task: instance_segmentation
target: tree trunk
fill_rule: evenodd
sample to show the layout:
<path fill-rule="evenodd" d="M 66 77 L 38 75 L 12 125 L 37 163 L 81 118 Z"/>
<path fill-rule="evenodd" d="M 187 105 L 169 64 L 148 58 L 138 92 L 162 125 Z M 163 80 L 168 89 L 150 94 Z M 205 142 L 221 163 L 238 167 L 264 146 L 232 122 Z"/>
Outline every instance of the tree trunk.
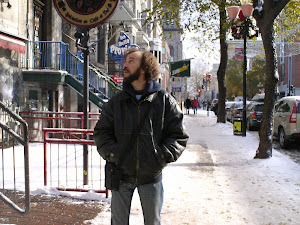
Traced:
<path fill-rule="evenodd" d="M 228 58 L 228 54 L 227 49 L 228 49 L 228 45 L 226 41 L 226 26 L 225 28 L 226 20 L 226 14 L 225 5 L 223 1 L 222 2 L 219 7 L 220 15 L 220 50 L 221 54 L 220 59 L 220 64 L 217 72 L 218 86 L 219 95 L 218 98 L 218 109 L 217 122 L 220 123 L 225 123 L 225 106 L 226 92 L 225 79 L 225 75 Z"/>
<path fill-rule="evenodd" d="M 254 0 L 253 2 L 254 10 L 253 15 L 257 22 L 257 26 L 259 27 L 261 34 L 265 51 L 266 59 L 266 75 L 265 94 L 263 115 L 261 127 L 259 133 L 260 140 L 259 145 L 254 158 L 268 158 L 272 156 L 272 131 L 273 113 L 276 94 L 276 88 L 279 77 L 278 78 L 276 48 L 274 37 L 274 21 L 275 19 L 290 0 L 284 0 L 280 1 L 268 0 L 263 1 L 261 0 Z"/>
<path fill-rule="evenodd" d="M 273 111 L 276 95 L 276 86 L 278 81 L 277 62 L 276 53 L 276 49 L 274 37 L 274 31 L 273 24 L 270 26 L 266 26 L 260 28 L 261 33 L 266 56 L 266 80 L 264 106 L 262 122 L 259 134 L 260 139 L 259 146 L 257 150 L 255 158 L 267 158 L 272 156 L 272 131 Z"/>

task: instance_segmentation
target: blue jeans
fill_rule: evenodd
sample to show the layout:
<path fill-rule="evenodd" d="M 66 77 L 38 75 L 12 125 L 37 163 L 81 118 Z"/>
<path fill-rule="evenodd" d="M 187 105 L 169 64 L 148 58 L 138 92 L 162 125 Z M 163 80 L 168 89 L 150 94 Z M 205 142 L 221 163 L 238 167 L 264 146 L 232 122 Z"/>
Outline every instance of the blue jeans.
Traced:
<path fill-rule="evenodd" d="M 195 115 L 197 112 L 197 107 L 193 107 L 194 113 Z"/>
<path fill-rule="evenodd" d="M 144 225 L 160 225 L 160 217 L 163 201 L 163 188 L 162 181 L 155 183 L 148 184 L 142 185 L 137 185 L 124 182 L 121 181 L 119 191 L 112 191 L 111 208 L 111 225 L 129 225 L 129 220 L 131 204 L 132 199 L 135 188 L 137 188 L 140 199 L 143 212 L 144 220 Z"/>

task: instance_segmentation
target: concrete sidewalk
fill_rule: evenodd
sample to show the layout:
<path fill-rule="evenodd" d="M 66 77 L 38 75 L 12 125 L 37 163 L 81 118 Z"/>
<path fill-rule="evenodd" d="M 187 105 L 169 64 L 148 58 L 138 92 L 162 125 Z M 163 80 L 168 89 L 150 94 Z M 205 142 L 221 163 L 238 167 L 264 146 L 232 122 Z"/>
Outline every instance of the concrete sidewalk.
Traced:
<path fill-rule="evenodd" d="M 162 215 L 164 224 L 202 224 L 206 225 L 215 224 L 219 225 L 230 224 L 265 224 L 300 224 L 300 166 L 284 155 L 274 150 L 272 159 L 253 159 L 259 143 L 258 136 L 250 133 L 245 137 L 233 135 L 232 123 L 222 124 L 217 124 L 215 116 L 211 112 L 209 118 L 205 111 L 200 111 L 198 115 L 191 115 L 184 117 L 190 137 L 187 150 L 178 161 L 167 169 L 164 177 L 166 182 L 165 208 Z M 171 223 L 168 218 L 175 218 Z"/>

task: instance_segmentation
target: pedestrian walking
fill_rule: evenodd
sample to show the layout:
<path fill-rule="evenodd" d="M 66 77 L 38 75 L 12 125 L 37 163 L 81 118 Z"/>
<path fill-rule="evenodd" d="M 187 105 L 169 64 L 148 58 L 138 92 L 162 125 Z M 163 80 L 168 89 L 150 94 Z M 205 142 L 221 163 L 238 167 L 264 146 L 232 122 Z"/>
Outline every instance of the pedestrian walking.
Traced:
<path fill-rule="evenodd" d="M 190 99 L 188 97 L 185 101 L 186 114 L 189 114 L 189 109 L 191 108 L 192 104 Z"/>
<path fill-rule="evenodd" d="M 218 101 L 216 101 L 216 102 L 212 107 L 212 111 L 216 114 L 214 115 L 218 115 Z"/>
<path fill-rule="evenodd" d="M 192 102 L 192 106 L 194 111 L 194 114 L 197 114 L 198 102 L 197 98 L 195 96 Z"/>
<path fill-rule="evenodd" d="M 132 197 L 135 189 L 137 188 L 142 206 L 145 225 L 159 225 L 161 220 L 160 217 L 163 201 L 162 169 L 169 163 L 176 161 L 186 147 L 188 136 L 183 125 L 183 114 L 174 98 L 168 93 L 161 89 L 161 85 L 157 81 L 159 74 L 159 65 L 152 53 L 143 50 L 131 49 L 124 55 L 123 62 L 123 72 L 124 76 L 123 89 L 110 99 L 103 109 L 101 116 L 94 129 L 94 138 L 99 154 L 107 161 L 106 166 L 106 186 L 112 190 L 111 209 L 111 225 L 129 224 L 129 220 Z"/>

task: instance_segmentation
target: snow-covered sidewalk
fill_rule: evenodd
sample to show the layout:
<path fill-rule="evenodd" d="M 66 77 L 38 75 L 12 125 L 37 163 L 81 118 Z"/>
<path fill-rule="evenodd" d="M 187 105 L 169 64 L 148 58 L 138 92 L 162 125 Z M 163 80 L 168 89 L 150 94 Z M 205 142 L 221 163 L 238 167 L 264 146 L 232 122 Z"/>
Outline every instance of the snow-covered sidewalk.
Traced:
<path fill-rule="evenodd" d="M 233 135 L 232 124 L 216 124 L 216 118 L 211 111 L 208 117 L 207 112 L 199 110 L 197 115 L 191 114 L 185 116 L 185 122 L 190 138 L 186 150 L 176 163 L 170 164 L 164 171 L 163 176 L 165 196 L 162 214 L 162 225 L 180 225 L 184 224 L 195 225 L 204 225 L 215 224 L 220 225 L 229 224 L 233 225 L 246 224 L 300 224 L 300 166 L 284 155 L 274 150 L 272 159 L 252 159 L 258 146 L 258 138 L 250 133 L 245 137 Z M 130 224 L 135 225 L 143 224 L 142 212 L 137 192 L 134 194 Z M 109 203 L 106 203 L 106 209 L 93 220 L 85 223 L 110 225 L 110 214 Z"/>

